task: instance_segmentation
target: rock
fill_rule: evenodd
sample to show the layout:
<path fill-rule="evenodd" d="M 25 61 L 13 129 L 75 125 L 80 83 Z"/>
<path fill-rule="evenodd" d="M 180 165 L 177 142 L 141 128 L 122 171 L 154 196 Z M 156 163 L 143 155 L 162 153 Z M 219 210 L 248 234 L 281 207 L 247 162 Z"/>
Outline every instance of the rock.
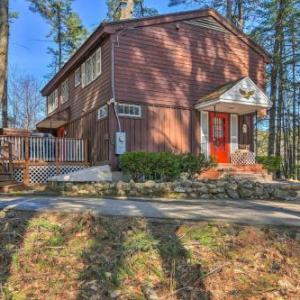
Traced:
<path fill-rule="evenodd" d="M 148 284 L 144 284 L 142 287 L 142 291 L 144 295 L 147 300 L 158 300 L 160 299 L 156 293 L 153 289 L 153 287 Z"/>
<path fill-rule="evenodd" d="M 189 174 L 187 173 L 181 173 L 180 176 L 180 180 L 183 181 L 190 179 L 189 178 Z"/>
<path fill-rule="evenodd" d="M 217 185 L 216 183 L 217 187 L 225 187 L 228 183 L 228 182 L 221 180 L 223 181 L 219 180 L 221 181 L 217 181 Z"/>
<path fill-rule="evenodd" d="M 259 197 L 262 197 L 264 194 L 264 189 L 262 185 L 258 184 L 256 184 L 255 191 L 255 195 Z"/>
<path fill-rule="evenodd" d="M 102 298 L 102 296 L 100 295 L 92 295 L 90 298 L 90 300 L 101 300 Z"/>
<path fill-rule="evenodd" d="M 126 183 L 122 181 L 118 181 L 116 185 L 116 189 L 117 191 L 124 190 L 126 186 Z"/>
<path fill-rule="evenodd" d="M 253 187 L 253 182 L 252 182 L 248 180 L 243 180 L 239 182 L 240 186 L 246 189 L 252 189 Z"/>
<path fill-rule="evenodd" d="M 230 197 L 228 198 L 234 199 L 235 199 L 235 200 L 240 198 L 240 197 L 237 191 L 232 189 L 227 189 L 226 191 L 228 196 Z"/>
<path fill-rule="evenodd" d="M 202 196 L 201 194 L 199 198 L 202 199 L 209 199 L 212 197 L 208 194 L 202 194 Z"/>
<path fill-rule="evenodd" d="M 119 298 L 122 294 L 122 291 L 118 290 L 113 290 L 115 291 L 110 292 L 110 297 L 113 299 Z"/>
<path fill-rule="evenodd" d="M 174 188 L 174 192 L 179 193 L 185 193 L 185 189 L 183 187 L 179 186 L 178 186 Z"/>
<path fill-rule="evenodd" d="M 226 186 L 226 190 L 230 190 L 228 189 L 235 191 L 238 189 L 238 184 L 235 182 L 228 182 L 228 184 Z"/>
<path fill-rule="evenodd" d="M 191 180 L 186 180 L 182 181 L 181 185 L 182 183 L 182 186 L 189 188 L 192 187 L 193 183 Z"/>
<path fill-rule="evenodd" d="M 225 191 L 225 189 L 221 187 L 213 186 L 210 185 L 209 190 L 208 188 L 209 192 L 209 193 L 216 194 L 220 193 L 224 193 Z"/>
<path fill-rule="evenodd" d="M 285 200 L 290 198 L 290 194 L 288 190 L 276 189 L 275 189 L 273 193 L 273 196 L 277 199 L 281 200 Z"/>
<path fill-rule="evenodd" d="M 238 191 L 240 196 L 240 198 L 245 199 L 251 198 L 251 196 L 253 196 L 254 191 L 243 187 L 239 187 Z"/>
<path fill-rule="evenodd" d="M 156 185 L 155 181 L 148 180 L 150 181 L 146 181 L 144 184 L 145 189 L 146 188 L 153 189 Z"/>
<path fill-rule="evenodd" d="M 227 194 L 223 193 L 219 193 L 215 195 L 216 198 L 221 200 L 226 199 L 228 199 L 229 198 Z"/>
<path fill-rule="evenodd" d="M 196 188 L 194 188 L 194 191 L 200 193 L 208 193 L 208 189 L 204 184 L 204 186 Z"/>
<path fill-rule="evenodd" d="M 192 183 L 192 187 L 195 188 L 204 188 L 205 187 L 207 189 L 204 183 L 199 181 L 195 181 Z"/>
<path fill-rule="evenodd" d="M 198 198 L 198 197 L 197 193 L 191 193 L 190 192 L 189 197 L 194 198 Z"/>

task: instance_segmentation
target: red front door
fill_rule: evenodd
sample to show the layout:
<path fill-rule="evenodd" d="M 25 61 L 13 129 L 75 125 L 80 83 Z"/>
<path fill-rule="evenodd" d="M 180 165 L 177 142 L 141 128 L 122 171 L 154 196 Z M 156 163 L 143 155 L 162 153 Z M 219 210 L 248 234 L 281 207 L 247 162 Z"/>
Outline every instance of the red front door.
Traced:
<path fill-rule="evenodd" d="M 221 163 L 230 163 L 230 155 L 229 150 L 230 152 L 229 141 L 229 114 L 225 113 L 210 112 L 209 125 L 209 131 L 210 151 L 210 155 L 214 158 L 216 162 Z"/>

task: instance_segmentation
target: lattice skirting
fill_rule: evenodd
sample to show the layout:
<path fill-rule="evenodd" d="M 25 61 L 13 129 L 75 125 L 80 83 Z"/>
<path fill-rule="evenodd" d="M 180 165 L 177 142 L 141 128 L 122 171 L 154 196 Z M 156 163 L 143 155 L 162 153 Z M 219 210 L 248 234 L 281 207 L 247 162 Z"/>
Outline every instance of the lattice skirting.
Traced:
<path fill-rule="evenodd" d="M 53 166 L 49 165 L 51 166 L 30 166 L 29 169 L 30 182 L 31 184 L 40 183 L 46 183 L 48 179 L 49 178 L 58 175 L 63 175 L 75 172 L 86 168 L 86 166 L 82 165 L 74 165 L 70 166 L 66 165 L 57 166 Z M 24 173 L 22 168 L 17 168 L 15 169 L 14 170 L 14 175 L 15 179 L 19 182 L 23 182 L 23 173 Z"/>
<path fill-rule="evenodd" d="M 236 152 L 232 154 L 231 159 L 231 163 L 235 165 L 254 165 L 256 162 L 255 155 L 256 154 L 248 150 L 237 150 Z"/>

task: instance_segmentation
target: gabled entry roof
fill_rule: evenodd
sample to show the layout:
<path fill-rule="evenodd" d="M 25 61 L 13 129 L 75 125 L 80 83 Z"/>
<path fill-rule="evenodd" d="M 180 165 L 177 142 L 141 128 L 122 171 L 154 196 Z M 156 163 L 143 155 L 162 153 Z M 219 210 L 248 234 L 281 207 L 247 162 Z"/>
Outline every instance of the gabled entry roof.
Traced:
<path fill-rule="evenodd" d="M 214 91 L 202 98 L 196 103 L 195 108 L 199 110 L 213 110 L 232 113 L 243 114 L 249 113 L 265 109 L 271 109 L 272 103 L 268 97 L 249 77 L 246 77 L 227 84 L 220 87 Z"/>

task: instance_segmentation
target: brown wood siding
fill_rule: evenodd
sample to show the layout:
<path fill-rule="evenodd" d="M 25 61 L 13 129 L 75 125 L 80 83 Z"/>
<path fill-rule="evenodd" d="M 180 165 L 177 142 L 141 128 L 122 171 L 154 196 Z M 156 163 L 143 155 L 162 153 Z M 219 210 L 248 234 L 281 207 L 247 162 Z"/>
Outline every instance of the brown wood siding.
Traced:
<path fill-rule="evenodd" d="M 88 143 L 89 159 L 92 164 L 97 164 L 103 162 L 107 162 L 109 159 L 109 139 L 108 118 L 97 120 L 97 111 L 95 110 L 71 122 L 65 126 L 66 133 L 66 137 L 81 138 L 87 139 Z"/>
<path fill-rule="evenodd" d="M 120 117 L 122 129 L 127 133 L 127 151 L 138 151 L 140 150 L 152 152 L 160 151 L 161 152 L 170 152 L 183 153 L 192 152 L 193 142 L 192 117 L 193 111 L 188 109 L 183 109 L 167 107 L 142 105 L 142 118 L 136 118 Z"/>
<path fill-rule="evenodd" d="M 243 115 L 239 116 L 238 124 L 239 140 L 239 145 L 248 145 L 250 146 L 250 150 L 254 152 L 254 133 L 255 129 L 254 128 L 253 119 L 254 115 L 252 114 L 246 114 L 248 115 Z M 248 129 L 247 132 L 248 133 L 243 133 L 243 124 L 246 124 Z"/>
<path fill-rule="evenodd" d="M 92 49 L 86 57 L 82 59 L 81 63 L 99 47 L 101 46 L 101 50 L 102 56 L 101 60 L 102 64 L 102 71 L 101 75 L 92 82 L 83 88 L 81 85 L 75 87 L 75 73 L 76 69 L 80 67 L 82 64 L 77 65 L 68 76 L 61 80 L 55 88 L 59 88 L 58 89 L 59 96 L 61 92 L 60 89 L 61 83 L 65 81 L 68 77 L 69 89 L 69 100 L 65 103 L 61 104 L 59 100 L 59 105 L 57 110 L 53 114 L 70 106 L 70 121 L 77 118 L 107 102 L 111 97 L 111 47 L 110 40 L 106 39 L 105 41 L 95 46 L 97 47 Z"/>
<path fill-rule="evenodd" d="M 243 42 L 233 34 L 190 25 L 181 21 L 180 30 L 176 30 L 175 23 L 129 30 L 119 37 L 120 46 L 116 50 L 116 78 L 117 100 L 124 101 L 168 105 L 180 107 L 190 107 L 200 98 L 222 85 L 249 75 L 259 87 L 264 88 L 265 82 L 265 65 L 263 57 Z"/>

